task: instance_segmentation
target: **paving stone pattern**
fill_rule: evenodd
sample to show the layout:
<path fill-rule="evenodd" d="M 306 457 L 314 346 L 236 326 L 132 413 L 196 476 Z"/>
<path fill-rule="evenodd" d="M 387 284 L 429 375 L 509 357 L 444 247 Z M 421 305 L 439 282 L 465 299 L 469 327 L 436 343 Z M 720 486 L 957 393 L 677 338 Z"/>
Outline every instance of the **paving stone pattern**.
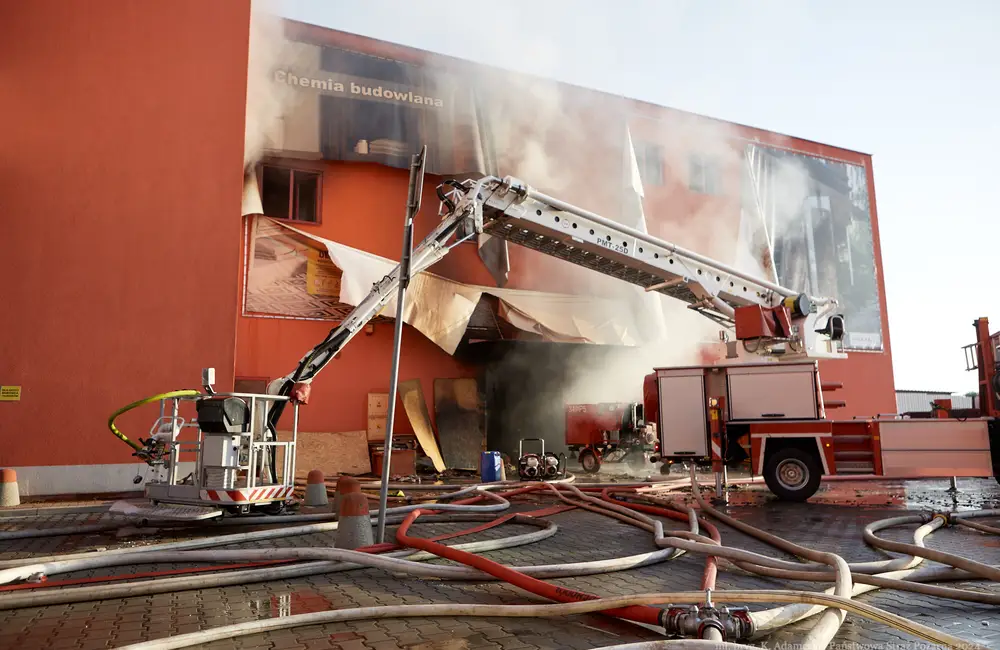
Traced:
<path fill-rule="evenodd" d="M 421 580 L 370 569 L 262 583 L 74 604 L 0 611 L 0 648 L 86 650 L 108 648 L 246 621 L 351 607 L 429 603 L 520 604 L 545 601 L 503 584 Z M 314 625 L 220 640 L 201 647 L 222 649 L 265 648 L 288 649 L 339 648 L 346 650 L 457 650 L 586 649 L 663 637 L 649 628 L 594 615 L 554 619 L 476 618 L 409 618 Z M 805 505 L 776 502 L 757 487 L 735 494 L 728 511 L 737 518 L 813 548 L 837 552 L 850 562 L 884 558 L 861 542 L 866 523 L 899 514 L 901 508 L 948 509 L 939 484 L 929 490 L 926 483 L 879 487 L 891 496 L 906 495 L 880 507 L 836 504 L 825 498 Z M 513 549 L 485 553 L 486 557 L 515 566 L 580 562 L 655 550 L 648 533 L 586 511 L 572 511 L 551 516 L 560 531 L 547 541 Z M 1000 608 L 890 591 L 877 591 L 859 600 L 993 648 L 1000 648 Z M 562 586 L 607 596 L 699 589 L 704 559 L 688 554 L 670 562 L 617 573 L 558 580 Z M 168 541 L 192 536 L 180 531 L 162 531 L 154 537 L 117 539 L 112 532 L 0 542 L 0 559 Z M 833 646 L 836 650 L 915 649 L 930 646 L 892 629 L 849 615 Z M 1000 538 L 956 527 L 934 532 L 926 545 L 995 565 L 1000 564 Z M 829 585 L 784 582 L 752 576 L 724 567 L 717 580 L 717 589 L 797 588 L 821 591 Z M 61 527 L 105 522 L 100 512 L 2 521 L 0 531 L 35 526 Z M 225 547 L 252 548 L 333 546 L 333 533 L 318 533 Z M 1000 493 L 993 481 L 965 481 L 961 507 L 992 507 Z M 168 570 L 185 566 L 161 564 L 104 569 L 53 576 L 51 581 Z M 814 618 L 786 628 L 762 642 L 766 648 L 791 648 L 815 622 Z M 752 538 L 720 524 L 724 544 L 790 559 Z M 535 529 L 508 524 L 448 543 L 502 537 Z M 428 537 L 467 528 L 469 524 L 421 524 L 412 533 Z M 910 541 L 914 525 L 882 532 L 887 539 Z M 1000 593 L 1000 585 L 971 582 L 950 585 Z M 869 496 L 874 486 L 868 483 L 835 489 L 855 490 Z M 543 502 L 517 504 L 518 511 L 538 508 Z M 227 526 L 225 533 L 247 530 Z"/>

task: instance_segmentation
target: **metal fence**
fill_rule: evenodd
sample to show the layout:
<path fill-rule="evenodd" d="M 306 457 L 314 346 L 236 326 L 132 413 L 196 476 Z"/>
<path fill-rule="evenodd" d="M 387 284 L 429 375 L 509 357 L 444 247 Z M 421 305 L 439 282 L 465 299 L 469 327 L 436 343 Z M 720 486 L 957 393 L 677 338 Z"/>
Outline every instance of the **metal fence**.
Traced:
<path fill-rule="evenodd" d="M 916 412 L 924 412 L 932 410 L 933 401 L 937 399 L 951 399 L 953 409 L 978 408 L 978 398 L 964 395 L 957 395 L 947 392 L 923 391 L 897 390 L 896 395 L 897 413 Z"/>

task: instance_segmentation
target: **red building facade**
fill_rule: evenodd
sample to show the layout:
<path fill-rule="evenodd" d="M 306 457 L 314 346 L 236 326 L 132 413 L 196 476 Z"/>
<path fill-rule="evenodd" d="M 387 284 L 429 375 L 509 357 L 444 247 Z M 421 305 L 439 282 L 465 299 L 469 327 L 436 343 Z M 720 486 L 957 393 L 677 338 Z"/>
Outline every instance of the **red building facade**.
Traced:
<path fill-rule="evenodd" d="M 196 384 L 200 367 L 216 366 L 221 388 L 254 388 L 284 374 L 348 312 L 360 273 L 336 265 L 323 241 L 352 256 L 399 259 L 409 156 L 426 143 L 431 163 L 415 234 L 418 242 L 438 220 L 434 189 L 441 180 L 479 174 L 515 175 L 552 195 L 797 290 L 838 297 L 847 313 L 849 360 L 822 363 L 824 378 L 845 384 L 846 416 L 893 411 L 893 384 L 871 156 L 575 87 L 518 75 L 345 33 L 292 22 L 280 25 L 281 45 L 255 57 L 248 6 L 234 2 L 208 12 L 201 3 L 176 3 L 135 15 L 115 9 L 104 23 L 135 38 L 86 40 L 72 8 L 34 3 L 15 14 L 17 40 L 57 29 L 67 46 L 19 58 L 11 73 L 24 91 L 11 108 L 23 126 L 2 144 L 23 162 L 24 183 L 13 189 L 13 235 L 0 241 L 8 277 L 17 277 L 4 330 L 17 343 L 0 350 L 0 384 L 22 386 L 21 401 L 0 404 L 0 465 L 18 467 L 23 493 L 126 490 L 137 470 L 127 448 L 108 434 L 103 421 L 116 407 L 145 395 Z M 479 299 L 460 332 L 434 337 L 425 326 L 405 328 L 400 378 L 420 380 L 439 439 L 448 435 L 434 398 L 445 381 L 478 381 L 483 439 L 500 448 L 536 429 L 558 440 L 553 412 L 577 397 L 582 367 L 608 368 L 646 342 L 644 316 L 621 283 L 526 249 L 484 239 L 461 245 L 430 270 L 438 282 Z M 313 399 L 302 411 L 302 432 L 354 432 L 366 428 L 368 394 L 387 391 L 393 326 L 383 318 L 356 338 L 314 382 Z M 665 306 L 668 338 L 646 358 L 649 368 L 695 352 L 714 327 L 679 306 Z M 638 397 L 643 368 L 629 360 L 621 372 L 587 386 L 587 399 L 616 399 L 633 374 Z M 38 185 L 52 174 L 52 156 L 36 145 L 55 141 L 79 159 L 58 175 L 64 192 L 38 192 Z M 545 402 L 546 407 L 517 407 L 516 372 L 546 380 L 520 403 Z M 96 97 L 85 80 L 96 74 L 117 79 L 110 93 Z M 246 113 L 256 149 L 248 162 L 238 138 Z M 122 427 L 145 434 L 149 413 L 123 419 Z M 179 55 L 163 33 L 183 34 L 190 45 Z M 51 74 L 62 78 L 60 102 L 49 102 Z M 538 347 L 528 368 L 510 360 Z M 245 165 L 243 207 L 240 203 L 240 157 Z M 139 72 L 157 77 L 157 84 L 140 83 Z M 622 316 L 596 322 L 613 308 Z M 412 429 L 402 416 L 397 433 Z"/>

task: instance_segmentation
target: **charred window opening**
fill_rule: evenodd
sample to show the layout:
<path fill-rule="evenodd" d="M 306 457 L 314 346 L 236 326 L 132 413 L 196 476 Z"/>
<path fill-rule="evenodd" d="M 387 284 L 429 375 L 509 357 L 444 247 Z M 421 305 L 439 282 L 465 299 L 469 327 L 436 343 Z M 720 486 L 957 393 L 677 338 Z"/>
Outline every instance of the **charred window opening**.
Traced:
<path fill-rule="evenodd" d="M 264 215 L 272 218 L 307 223 L 319 223 L 319 206 L 321 174 L 317 172 L 295 169 L 272 165 L 262 165 L 261 170 L 261 198 Z"/>
<path fill-rule="evenodd" d="M 344 95 L 324 95 L 320 98 L 321 148 L 325 159 L 367 161 L 405 168 L 409 166 L 410 157 L 421 145 L 421 125 L 425 118 L 424 99 L 431 91 L 422 72 L 414 66 L 401 62 L 336 48 L 323 48 L 321 52 L 321 69 L 327 72 L 352 76 Z M 418 95 L 419 105 L 410 102 Z"/>

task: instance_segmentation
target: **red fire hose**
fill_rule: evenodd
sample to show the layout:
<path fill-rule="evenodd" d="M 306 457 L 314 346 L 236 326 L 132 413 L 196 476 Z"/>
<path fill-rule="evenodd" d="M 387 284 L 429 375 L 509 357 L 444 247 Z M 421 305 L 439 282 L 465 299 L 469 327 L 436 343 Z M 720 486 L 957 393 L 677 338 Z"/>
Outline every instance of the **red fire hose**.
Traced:
<path fill-rule="evenodd" d="M 568 589 L 531 577 L 496 562 L 474 554 L 456 549 L 425 539 L 410 537 L 406 534 L 411 524 L 423 513 L 419 509 L 410 513 L 397 529 L 396 538 L 401 545 L 425 551 L 479 570 L 527 591 L 557 602 L 576 602 L 599 599 L 595 595 Z M 602 611 L 605 614 L 649 625 L 662 626 L 660 619 L 661 610 L 651 606 L 630 606 Z"/>

